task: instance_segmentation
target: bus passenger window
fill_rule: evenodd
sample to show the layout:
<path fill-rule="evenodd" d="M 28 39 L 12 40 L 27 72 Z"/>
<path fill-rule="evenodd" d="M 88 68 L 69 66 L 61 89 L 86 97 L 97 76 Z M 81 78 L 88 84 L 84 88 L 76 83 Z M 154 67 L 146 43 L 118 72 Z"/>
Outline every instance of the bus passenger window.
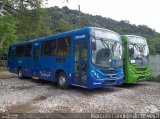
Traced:
<path fill-rule="evenodd" d="M 85 40 L 83 40 L 82 45 L 82 62 L 83 60 L 82 67 L 82 72 L 85 74 L 87 71 L 87 61 L 86 63 L 87 59 L 87 47 L 88 49 L 87 45 L 87 41 Z"/>
<path fill-rule="evenodd" d="M 57 55 L 59 56 L 66 56 L 70 54 L 71 40 L 71 38 L 60 38 L 62 39 L 58 39 Z"/>
<path fill-rule="evenodd" d="M 85 39 L 82 43 L 82 59 L 83 61 L 87 61 L 87 41 Z"/>
<path fill-rule="evenodd" d="M 55 54 L 57 42 L 57 40 L 48 40 L 50 41 L 46 41 L 42 44 L 44 44 L 43 47 L 43 54 L 42 52 L 43 56 L 54 56 Z"/>
<path fill-rule="evenodd" d="M 46 56 L 50 56 L 51 55 L 52 47 L 51 40 L 47 41 L 45 41 L 44 44 L 43 49 L 44 47 L 43 51 L 43 55 Z"/>
<path fill-rule="evenodd" d="M 17 46 L 16 48 L 16 57 L 31 57 L 32 51 L 32 44 L 28 44 L 26 45 Z"/>
<path fill-rule="evenodd" d="M 25 56 L 26 56 L 30 57 L 32 53 L 32 45 L 30 44 L 28 45 L 26 45 L 25 48 Z"/>
<path fill-rule="evenodd" d="M 17 46 L 16 49 L 16 57 L 20 57 L 24 56 L 24 46 Z"/>
<path fill-rule="evenodd" d="M 79 61 L 79 48 L 78 50 L 79 46 L 78 42 L 76 42 L 75 47 L 75 61 Z"/>

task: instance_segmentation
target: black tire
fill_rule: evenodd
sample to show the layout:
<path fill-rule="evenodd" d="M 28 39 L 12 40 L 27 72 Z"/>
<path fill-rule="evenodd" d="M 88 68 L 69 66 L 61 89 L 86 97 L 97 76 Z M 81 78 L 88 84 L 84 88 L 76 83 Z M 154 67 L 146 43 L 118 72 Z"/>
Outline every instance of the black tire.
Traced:
<path fill-rule="evenodd" d="M 57 78 L 58 85 L 60 88 L 66 90 L 64 89 L 68 89 L 67 78 L 66 74 L 64 72 L 60 72 L 57 77 L 58 79 Z"/>
<path fill-rule="evenodd" d="M 23 79 L 22 69 L 20 67 L 18 70 L 18 77 L 19 79 Z"/>

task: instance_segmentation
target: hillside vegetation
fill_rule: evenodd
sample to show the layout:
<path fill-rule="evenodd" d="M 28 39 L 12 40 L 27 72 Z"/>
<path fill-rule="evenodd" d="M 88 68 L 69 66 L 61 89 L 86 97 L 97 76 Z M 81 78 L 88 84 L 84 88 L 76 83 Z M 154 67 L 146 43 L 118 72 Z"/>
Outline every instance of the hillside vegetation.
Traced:
<path fill-rule="evenodd" d="M 89 14 L 85 14 L 81 12 L 80 15 L 80 28 L 89 26 L 105 28 L 115 31 L 121 34 L 139 35 L 144 37 L 147 38 L 147 41 L 149 45 L 151 55 L 152 54 L 160 53 L 160 33 L 159 33 L 145 25 L 140 25 L 130 24 L 129 21 L 123 21 L 125 20 L 119 21 L 117 21 L 110 18 L 106 18 L 99 15 L 94 16 Z M 48 16 L 50 17 L 51 23 L 50 28 L 51 28 L 53 33 L 61 32 L 78 28 L 78 11 L 76 10 L 71 10 L 66 7 L 61 8 L 63 9 L 57 7 L 47 8 L 48 12 Z"/>
<path fill-rule="evenodd" d="M 130 24 L 129 21 L 121 20 L 123 21 L 117 21 L 110 18 L 103 17 L 99 15 L 95 15 L 86 14 L 82 12 L 80 12 L 80 25 L 78 28 L 78 16 L 79 12 L 76 10 L 71 10 L 67 7 L 60 8 L 56 7 L 52 7 L 50 8 L 43 8 L 27 11 L 28 15 L 24 15 L 20 13 L 15 13 L 11 15 L 0 16 L 0 44 L 1 42 L 0 55 L 6 56 L 7 54 L 7 49 L 9 45 L 14 43 L 16 42 L 20 42 L 26 40 L 36 39 L 37 38 L 42 37 L 53 34 L 62 32 L 79 28 L 88 27 L 97 27 L 106 28 L 117 32 L 121 34 L 139 35 L 144 37 L 147 38 L 147 41 L 149 45 L 151 55 L 152 54 L 160 53 L 160 33 L 159 33 L 145 25 L 140 25 Z"/>

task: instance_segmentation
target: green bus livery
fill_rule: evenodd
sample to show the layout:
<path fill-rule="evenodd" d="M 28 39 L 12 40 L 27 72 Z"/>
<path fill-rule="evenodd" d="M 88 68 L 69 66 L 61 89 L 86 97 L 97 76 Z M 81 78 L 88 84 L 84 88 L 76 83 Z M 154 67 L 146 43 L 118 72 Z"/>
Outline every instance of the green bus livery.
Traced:
<path fill-rule="evenodd" d="M 121 38 L 123 44 L 124 52 L 124 69 L 125 79 L 125 83 L 133 83 L 141 81 L 148 80 L 150 79 L 150 74 L 149 57 L 149 50 L 146 39 L 140 36 L 132 35 L 122 35 Z"/>

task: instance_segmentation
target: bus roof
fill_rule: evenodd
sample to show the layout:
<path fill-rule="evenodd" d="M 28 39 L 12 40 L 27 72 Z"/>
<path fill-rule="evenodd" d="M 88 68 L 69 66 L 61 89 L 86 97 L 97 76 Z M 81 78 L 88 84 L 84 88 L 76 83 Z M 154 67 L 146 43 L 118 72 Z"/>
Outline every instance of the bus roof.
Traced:
<path fill-rule="evenodd" d="M 54 37 L 58 37 L 56 38 L 60 37 L 64 37 L 71 34 L 71 33 L 75 34 L 84 32 L 88 32 L 89 33 L 91 29 L 104 30 L 118 34 L 118 33 L 108 29 L 95 27 L 86 27 L 84 28 L 78 29 L 64 32 L 60 33 L 47 36 L 38 38 L 36 39 L 25 41 L 19 42 L 15 44 L 11 45 L 12 46 L 21 45 L 22 44 L 26 44 L 33 43 L 37 41 L 41 41 L 42 39 L 42 41 L 48 39 L 52 39 Z"/>

